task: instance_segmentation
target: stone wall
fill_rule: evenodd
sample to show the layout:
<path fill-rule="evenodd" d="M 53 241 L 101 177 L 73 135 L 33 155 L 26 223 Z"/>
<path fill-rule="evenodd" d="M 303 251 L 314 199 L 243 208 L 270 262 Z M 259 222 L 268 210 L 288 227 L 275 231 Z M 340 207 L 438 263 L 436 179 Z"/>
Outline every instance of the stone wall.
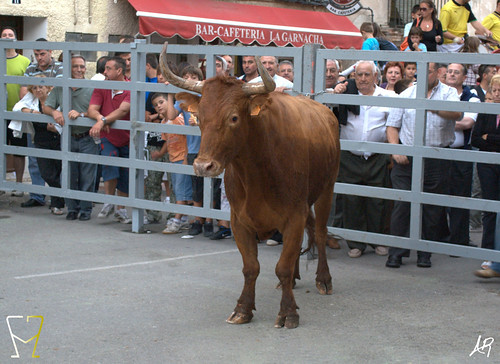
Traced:
<path fill-rule="evenodd" d="M 18 5 L 5 1 L 0 4 L 0 14 L 10 16 L 21 16 L 26 18 L 25 24 L 33 18 L 40 20 L 46 19 L 45 34 L 39 34 L 23 40 L 34 40 L 39 37 L 44 37 L 51 41 L 65 41 L 65 32 L 76 32 L 98 34 L 98 42 L 108 42 L 108 34 L 136 34 L 138 30 L 138 20 L 132 7 L 127 0 L 106 0 L 33 0 L 31 1 L 23 1 Z M 25 29 L 25 33 L 30 34 L 29 29 Z"/>

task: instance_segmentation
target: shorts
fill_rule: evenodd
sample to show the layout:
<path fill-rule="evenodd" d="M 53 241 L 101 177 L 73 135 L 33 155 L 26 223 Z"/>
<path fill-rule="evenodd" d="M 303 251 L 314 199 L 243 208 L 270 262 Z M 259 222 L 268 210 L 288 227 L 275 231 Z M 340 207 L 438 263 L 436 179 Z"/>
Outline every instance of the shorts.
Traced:
<path fill-rule="evenodd" d="M 191 175 L 182 174 L 178 173 L 171 173 L 171 181 L 176 199 L 178 201 L 188 201 L 192 200 L 192 186 Z M 172 163 L 178 164 L 182 164 L 183 160 Z"/>
<path fill-rule="evenodd" d="M 193 176 L 191 176 L 192 182 L 192 197 L 193 201 L 199 203 L 203 202 L 203 199 L 204 181 L 203 177 Z M 189 165 L 193 165 L 193 163 L 197 156 L 197 154 L 188 154 L 187 159 Z"/>
<path fill-rule="evenodd" d="M 105 182 L 110 180 L 117 179 L 117 189 L 122 192 L 128 194 L 129 189 L 129 185 L 128 180 L 129 172 L 128 168 L 114 166 L 102 165 L 102 173 L 103 181 Z M 110 143 L 106 138 L 101 138 L 101 155 L 105 156 L 127 158 L 129 157 L 129 146 L 117 147 Z"/>

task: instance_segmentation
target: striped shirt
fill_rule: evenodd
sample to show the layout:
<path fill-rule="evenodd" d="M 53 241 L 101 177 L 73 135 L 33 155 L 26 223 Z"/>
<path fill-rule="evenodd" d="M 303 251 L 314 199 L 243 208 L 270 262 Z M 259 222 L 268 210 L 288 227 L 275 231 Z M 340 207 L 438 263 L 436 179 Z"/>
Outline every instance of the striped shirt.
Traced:
<path fill-rule="evenodd" d="M 427 116 L 425 142 L 425 146 L 438 147 L 448 147 L 455 141 L 455 120 L 451 120 L 445 119 L 433 112 L 427 111 Z M 386 126 L 394 127 L 399 129 L 399 137 L 402 144 L 407 145 L 414 145 L 414 137 L 416 109 L 409 109 L 395 108 L 390 111 Z M 456 89 L 443 84 L 439 82 L 432 90 L 429 99 L 433 100 L 454 101 L 460 101 L 458 94 Z M 400 94 L 400 97 L 407 98 L 416 98 L 416 86 L 412 86 Z"/>
<path fill-rule="evenodd" d="M 27 68 L 24 74 L 25 76 L 32 77 L 42 74 L 46 77 L 63 77 L 63 66 L 62 62 L 56 61 L 52 59 L 51 63 L 48 68 L 44 70 L 38 69 L 38 64 L 34 63 L 30 64 Z"/>

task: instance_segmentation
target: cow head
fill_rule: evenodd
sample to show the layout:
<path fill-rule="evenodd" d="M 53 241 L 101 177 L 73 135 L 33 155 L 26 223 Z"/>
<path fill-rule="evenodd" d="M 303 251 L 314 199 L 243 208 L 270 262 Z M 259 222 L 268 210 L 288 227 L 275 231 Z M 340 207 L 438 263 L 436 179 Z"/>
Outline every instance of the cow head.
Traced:
<path fill-rule="evenodd" d="M 201 132 L 201 141 L 199 154 L 193 165 L 195 173 L 200 176 L 214 177 L 222 173 L 226 167 L 240 152 L 245 147 L 251 127 L 250 122 L 252 115 L 256 115 L 268 100 L 264 95 L 274 90 L 276 84 L 258 59 L 257 62 L 263 83 L 246 84 L 240 80 L 225 76 L 217 76 L 202 82 L 182 79 L 171 72 L 166 61 L 166 42 L 160 57 L 160 65 L 162 73 L 169 82 L 178 87 L 201 94 L 201 96 L 183 92 L 176 95 L 176 99 L 182 101 L 181 107 L 195 115 L 198 119 Z"/>

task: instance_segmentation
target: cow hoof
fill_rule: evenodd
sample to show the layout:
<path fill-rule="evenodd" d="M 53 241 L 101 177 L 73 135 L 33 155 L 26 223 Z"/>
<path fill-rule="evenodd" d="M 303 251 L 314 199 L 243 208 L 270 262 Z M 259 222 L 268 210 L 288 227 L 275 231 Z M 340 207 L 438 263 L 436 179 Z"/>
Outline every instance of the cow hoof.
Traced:
<path fill-rule="evenodd" d="M 288 330 L 289 329 L 297 328 L 299 324 L 299 315 L 297 314 L 293 314 L 291 315 L 287 315 L 285 322 L 285 326 Z"/>
<path fill-rule="evenodd" d="M 333 292 L 333 287 L 331 281 L 327 283 L 319 282 L 317 280 L 316 285 L 318 292 L 322 295 L 331 295 Z"/>
<path fill-rule="evenodd" d="M 249 323 L 251 320 L 253 316 L 253 314 L 245 314 L 237 312 L 233 312 L 230 316 L 226 321 L 227 323 L 234 324 L 242 324 Z"/>
<path fill-rule="evenodd" d="M 282 328 L 285 324 L 286 316 L 280 315 L 278 315 L 275 321 L 274 327 L 277 328 Z"/>
<path fill-rule="evenodd" d="M 285 316 L 283 315 L 278 315 L 275 322 L 274 327 L 276 328 L 280 328 L 284 327 L 290 329 L 297 328 L 299 324 L 299 315 L 295 313 L 296 314 L 290 314 Z"/>

